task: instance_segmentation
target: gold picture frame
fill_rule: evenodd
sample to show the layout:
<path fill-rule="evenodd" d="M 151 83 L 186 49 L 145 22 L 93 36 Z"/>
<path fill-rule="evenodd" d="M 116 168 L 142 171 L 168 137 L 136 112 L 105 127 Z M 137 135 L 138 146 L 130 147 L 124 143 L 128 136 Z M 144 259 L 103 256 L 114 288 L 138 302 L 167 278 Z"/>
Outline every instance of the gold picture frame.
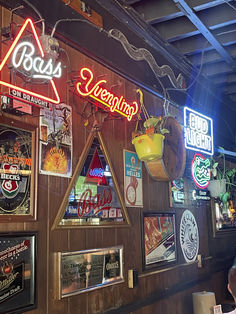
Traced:
<path fill-rule="evenodd" d="M 78 162 L 73 175 L 63 199 L 63 200 L 52 226 L 52 230 L 60 228 L 67 228 L 90 227 L 96 227 L 129 226 L 130 222 L 127 210 L 125 205 L 124 200 L 120 191 L 118 182 L 106 147 L 100 131 L 92 131 L 89 136 L 83 151 Z M 93 217 L 83 218 L 79 219 L 76 215 L 70 219 L 65 219 L 64 217 L 69 205 L 69 199 L 72 191 L 80 175 L 86 161 L 89 152 L 95 139 L 96 139 L 107 163 L 112 178 L 114 190 L 116 193 L 117 199 L 120 205 L 120 210 L 122 214 L 122 218 L 116 218 L 112 219 L 106 218 L 107 219 Z M 96 194 L 95 198 L 98 199 L 98 194 Z"/>

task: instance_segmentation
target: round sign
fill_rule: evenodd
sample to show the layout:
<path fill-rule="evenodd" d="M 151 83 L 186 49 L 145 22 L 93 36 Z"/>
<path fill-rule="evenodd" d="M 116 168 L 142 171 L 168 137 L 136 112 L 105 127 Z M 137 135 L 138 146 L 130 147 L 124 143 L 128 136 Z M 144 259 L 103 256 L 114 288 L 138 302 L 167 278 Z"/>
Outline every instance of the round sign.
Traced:
<path fill-rule="evenodd" d="M 193 215 L 189 210 L 185 210 L 182 216 L 180 224 L 180 238 L 181 248 L 185 259 L 187 263 L 194 261 L 195 261 L 198 253 L 199 247 L 199 236 L 197 224 L 195 219 Z"/>

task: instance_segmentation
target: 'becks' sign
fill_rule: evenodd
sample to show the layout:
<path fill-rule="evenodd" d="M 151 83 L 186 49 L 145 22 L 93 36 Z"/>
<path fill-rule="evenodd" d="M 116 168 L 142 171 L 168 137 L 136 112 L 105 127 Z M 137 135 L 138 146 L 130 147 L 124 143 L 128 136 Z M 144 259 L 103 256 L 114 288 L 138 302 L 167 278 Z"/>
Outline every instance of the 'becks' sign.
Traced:
<path fill-rule="evenodd" d="M 204 153 L 210 155 L 214 155 L 213 136 L 213 123 L 212 119 L 185 106 L 184 111 L 184 117 L 185 139 L 185 147 L 188 149 Z"/>

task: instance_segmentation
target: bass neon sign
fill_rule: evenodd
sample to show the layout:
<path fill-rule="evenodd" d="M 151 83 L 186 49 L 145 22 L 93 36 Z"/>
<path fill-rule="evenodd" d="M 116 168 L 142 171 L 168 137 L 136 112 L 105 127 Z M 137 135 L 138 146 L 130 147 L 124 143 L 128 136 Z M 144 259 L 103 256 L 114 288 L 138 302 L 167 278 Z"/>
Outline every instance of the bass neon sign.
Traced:
<path fill-rule="evenodd" d="M 60 104 L 60 98 L 56 87 L 53 78 L 60 78 L 62 71 L 60 62 L 54 66 L 52 59 L 45 60 L 45 55 L 39 38 L 33 22 L 32 20 L 28 18 L 25 21 L 14 40 L 5 56 L 0 65 L 0 73 L 4 67 L 11 57 L 11 64 L 16 70 L 20 70 L 24 75 L 32 78 L 37 79 L 47 80 L 51 86 L 54 97 L 55 98 L 51 98 L 33 91 L 15 85 L 10 82 L 0 80 L 0 84 L 9 88 L 19 91 L 20 93 L 24 93 L 28 94 L 33 97 L 39 98 L 52 103 L 56 104 Z M 34 45 L 29 41 L 19 41 L 22 37 L 28 26 L 29 26 L 34 36 L 35 41 L 36 45 Z"/>
<path fill-rule="evenodd" d="M 185 106 L 184 111 L 184 116 L 185 138 L 185 147 L 188 149 L 201 152 L 210 155 L 214 155 L 213 136 L 213 123 L 212 119 Z"/>
<path fill-rule="evenodd" d="M 94 100 L 104 105 L 109 108 L 111 112 L 116 112 L 126 117 L 128 121 L 131 121 L 134 115 L 138 113 L 139 107 L 135 100 L 132 104 L 127 102 L 125 98 L 122 96 L 119 97 L 115 95 L 110 91 L 103 86 L 108 82 L 104 79 L 96 82 L 94 78 L 93 72 L 88 68 L 85 67 L 80 70 L 80 76 L 81 80 L 76 84 L 77 90 L 80 95 L 84 97 L 90 97 Z"/>
<path fill-rule="evenodd" d="M 204 157 L 200 154 L 195 154 L 193 160 L 192 159 L 191 169 L 192 177 L 195 183 L 199 188 L 204 189 L 209 185 L 210 177 L 210 160 Z"/>

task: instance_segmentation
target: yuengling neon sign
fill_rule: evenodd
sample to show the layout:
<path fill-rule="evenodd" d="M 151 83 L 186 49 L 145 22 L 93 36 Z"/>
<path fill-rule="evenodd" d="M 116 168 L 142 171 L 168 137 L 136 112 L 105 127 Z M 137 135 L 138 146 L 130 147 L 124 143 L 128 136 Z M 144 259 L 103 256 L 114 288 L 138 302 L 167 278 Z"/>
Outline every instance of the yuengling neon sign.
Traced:
<path fill-rule="evenodd" d="M 11 89 L 18 91 L 43 100 L 50 103 L 59 104 L 60 102 L 60 98 L 56 86 L 54 82 L 54 78 L 60 78 L 62 73 L 61 64 L 60 62 L 54 65 L 52 59 L 45 59 L 45 55 L 39 38 L 33 22 L 30 18 L 26 19 L 2 61 L 0 65 L 0 73 L 4 68 L 8 69 L 9 67 L 8 61 L 10 61 L 13 68 L 14 68 L 22 74 L 26 76 L 31 77 L 34 79 L 42 79 L 44 84 L 45 79 L 51 88 L 54 98 L 33 91 L 33 87 L 31 90 L 18 86 L 14 84 L 10 81 L 4 81 L 0 80 L 0 84 Z M 24 33 L 29 34 L 25 32 L 28 25 L 32 33 L 35 43 L 35 44 L 28 40 L 19 41 L 21 40 Z"/>
<path fill-rule="evenodd" d="M 88 68 L 85 67 L 80 70 L 80 81 L 76 85 L 78 93 L 82 96 L 86 97 L 90 97 L 94 100 L 107 107 L 109 107 L 110 112 L 116 112 L 126 117 L 128 121 L 131 121 L 134 116 L 138 113 L 139 107 L 136 101 L 130 103 L 122 96 L 117 96 L 103 86 L 108 82 L 105 80 L 100 80 L 96 82 L 94 78 L 93 72 Z"/>
<path fill-rule="evenodd" d="M 212 119 L 202 114 L 191 109 L 192 108 L 184 107 L 184 116 L 185 138 L 185 147 L 188 149 L 201 152 L 207 154 L 212 155 L 214 154 L 213 137 L 213 123 Z"/>

